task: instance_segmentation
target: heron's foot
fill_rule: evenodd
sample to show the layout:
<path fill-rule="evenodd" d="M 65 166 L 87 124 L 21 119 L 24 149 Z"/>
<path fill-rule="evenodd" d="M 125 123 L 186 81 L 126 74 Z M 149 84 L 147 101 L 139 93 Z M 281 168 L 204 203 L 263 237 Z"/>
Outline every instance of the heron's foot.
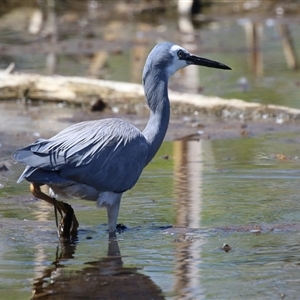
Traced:
<path fill-rule="evenodd" d="M 127 229 L 127 225 L 126 227 L 123 223 L 120 223 L 116 225 L 116 232 L 120 233 Z"/>
<path fill-rule="evenodd" d="M 75 215 L 74 212 L 73 208 L 67 203 L 59 201 L 56 200 L 55 207 L 62 217 L 60 222 L 58 225 L 57 216 L 57 212 L 56 215 L 57 228 L 58 236 L 61 238 L 75 238 L 77 235 L 77 230 L 79 226 L 79 224 Z M 62 214 L 62 210 L 65 214 L 64 217 Z"/>

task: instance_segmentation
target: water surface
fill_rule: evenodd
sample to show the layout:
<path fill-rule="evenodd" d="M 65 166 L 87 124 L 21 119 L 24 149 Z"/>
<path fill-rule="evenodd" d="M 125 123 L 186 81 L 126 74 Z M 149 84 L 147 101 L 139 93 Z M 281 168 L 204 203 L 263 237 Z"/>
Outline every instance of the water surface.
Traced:
<path fill-rule="evenodd" d="M 119 218 L 129 229 L 118 236 L 118 242 L 108 242 L 106 212 L 95 208 L 95 203 L 77 200 L 71 201 L 80 223 L 79 239 L 72 244 L 60 242 L 56 235 L 53 209 L 46 204 L 31 197 L 26 182 L 19 184 L 15 183 L 24 168 L 13 163 L 10 158 L 12 151 L 40 137 L 47 138 L 69 125 L 87 118 L 79 110 L 63 104 L 26 103 L 15 98 L 11 103 L 1 102 L 0 135 L 0 162 L 5 164 L 9 170 L 0 172 L 0 299 L 30 299 L 33 295 L 40 299 L 120 299 L 120 294 L 125 299 L 199 299 L 298 299 L 300 291 L 299 253 L 299 146 L 300 138 L 297 133 L 280 133 L 270 130 L 268 134 L 234 139 L 165 142 L 157 155 L 145 170 L 137 185 L 123 196 Z M 0 34 L 1 42 L 1 70 L 14 61 L 17 71 L 49 74 L 49 60 L 56 56 L 55 74 L 86 76 L 122 81 L 140 82 L 143 63 L 151 47 L 159 40 L 166 39 L 183 44 L 188 34 L 178 30 L 179 20 L 173 16 L 158 16 L 143 21 L 134 15 L 120 23 L 102 13 L 104 7 L 96 6 L 91 11 L 90 6 L 70 7 L 71 0 L 67 6 L 61 7 L 57 19 L 60 23 L 56 51 L 49 47 L 49 39 L 41 34 L 30 34 L 19 17 L 33 14 L 32 8 L 4 12 L 1 18 Z M 281 36 L 278 31 L 278 24 L 283 23 L 288 27 L 296 53 L 299 57 L 299 22 L 295 16 L 277 16 L 271 13 L 267 15 L 232 15 L 222 18 L 212 14 L 189 32 L 191 38 L 186 46 L 191 51 L 206 57 L 221 61 L 231 66 L 234 71 L 227 72 L 205 69 L 186 69 L 173 78 L 169 87 L 181 91 L 261 102 L 299 107 L 299 70 L 289 67 L 284 56 Z M 246 43 L 251 25 L 259 31 L 259 48 Z M 108 52 L 104 66 L 91 70 L 98 52 Z M 129 119 L 137 126 L 143 127 L 138 116 L 129 115 Z M 111 30 L 114 42 L 112 46 L 104 36 Z M 228 253 L 221 249 L 224 243 L 232 247 Z M 252 59 L 253 51 L 261 58 L 256 61 Z M 90 119 L 103 117 L 89 114 Z M 117 35 L 126 28 L 126 34 Z"/>
<path fill-rule="evenodd" d="M 23 168 L 14 164 L 9 171 L 1 173 L 1 180 L 6 177 L 6 184 L 0 191 L 1 228 L 0 283 L 0 299 L 29 299 L 33 289 L 38 296 L 50 293 L 61 298 L 76 292 L 88 299 L 102 290 L 103 299 L 118 298 L 111 286 L 117 286 L 127 300 L 139 295 L 137 281 L 156 299 L 279 299 L 285 295 L 289 299 L 297 299 L 299 292 L 299 218 L 299 160 L 298 156 L 299 136 L 294 134 L 271 134 L 254 138 L 207 141 L 173 142 L 164 143 L 158 154 L 145 170 L 137 185 L 123 196 L 119 218 L 129 229 L 118 236 L 118 245 L 108 243 L 105 211 L 96 209 L 94 203 L 77 200 L 72 202 L 80 223 L 78 242 L 72 245 L 59 243 L 55 231 L 54 215 L 52 209 L 42 202 L 34 199 L 29 195 L 27 182 L 16 186 L 14 181 Z M 224 242 L 232 248 L 228 253 L 221 249 Z"/>

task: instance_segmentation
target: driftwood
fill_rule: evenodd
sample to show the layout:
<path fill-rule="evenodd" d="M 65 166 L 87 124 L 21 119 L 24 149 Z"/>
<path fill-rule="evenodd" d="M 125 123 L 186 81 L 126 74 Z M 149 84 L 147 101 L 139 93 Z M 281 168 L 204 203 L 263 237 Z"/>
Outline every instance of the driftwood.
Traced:
<path fill-rule="evenodd" d="M 34 74 L 9 74 L 3 71 L 0 75 L 0 100 L 19 99 L 25 99 L 51 101 L 60 101 L 90 105 L 94 102 L 100 99 L 109 105 L 118 105 L 141 104 L 145 106 L 144 93 L 142 86 L 138 84 L 127 83 L 76 77 L 50 76 L 46 76 Z M 250 103 L 236 99 L 231 99 L 227 100 L 216 97 L 210 97 L 199 95 L 180 93 L 170 91 L 169 96 L 173 108 L 175 107 L 183 112 L 192 111 L 218 116 L 225 118 L 252 119 L 268 119 L 275 118 L 278 120 L 296 120 L 300 119 L 300 110 L 276 105 L 264 105 L 257 103 Z"/>

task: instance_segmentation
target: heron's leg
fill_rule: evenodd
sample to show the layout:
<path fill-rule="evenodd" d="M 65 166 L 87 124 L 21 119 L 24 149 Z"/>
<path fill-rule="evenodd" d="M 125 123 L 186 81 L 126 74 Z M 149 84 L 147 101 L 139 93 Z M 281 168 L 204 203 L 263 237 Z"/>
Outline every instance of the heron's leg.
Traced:
<path fill-rule="evenodd" d="M 111 205 L 107 205 L 108 226 L 109 228 L 109 237 L 114 237 L 115 235 L 117 221 L 119 212 L 121 198 L 121 194 Z"/>
<path fill-rule="evenodd" d="M 30 190 L 33 195 L 37 198 L 44 200 L 50 204 L 54 206 L 55 210 L 57 209 L 61 215 L 62 216 L 63 216 L 62 212 L 64 212 L 65 216 L 62 220 L 61 224 L 59 227 L 58 232 L 59 236 L 68 237 L 70 234 L 75 235 L 79 226 L 79 224 L 75 215 L 74 212 L 73 208 L 68 204 L 61 201 L 57 201 L 56 199 L 49 196 L 42 192 L 40 188 L 41 184 L 34 183 L 30 183 Z M 56 213 L 56 217 L 57 219 L 57 215 Z M 58 224 L 57 220 L 56 221 Z"/>
<path fill-rule="evenodd" d="M 43 193 L 40 188 L 41 185 L 40 185 L 36 183 L 31 183 L 30 186 L 30 190 L 33 195 L 37 198 L 44 200 L 55 207 L 56 207 L 60 214 L 62 215 L 61 211 L 65 211 L 63 209 L 62 210 L 59 204 L 58 206 L 59 201 L 58 201 L 54 198 L 51 197 Z"/>

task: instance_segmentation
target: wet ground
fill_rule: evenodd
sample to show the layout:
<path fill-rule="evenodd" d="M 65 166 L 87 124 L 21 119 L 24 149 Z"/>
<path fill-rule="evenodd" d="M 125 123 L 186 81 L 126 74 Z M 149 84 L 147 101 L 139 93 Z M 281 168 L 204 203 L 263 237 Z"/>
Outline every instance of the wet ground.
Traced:
<path fill-rule="evenodd" d="M 48 205 L 30 196 L 27 183 L 15 184 L 24 167 L 13 163 L 10 157 L 13 151 L 41 137 L 50 137 L 58 131 L 76 122 L 113 116 L 123 117 L 142 129 L 147 121 L 147 112 L 133 113 L 119 110 L 114 104 L 104 112 L 91 112 L 89 106 L 79 107 L 71 104 L 34 102 L 15 99 L 0 104 L 0 299 L 122 299 L 219 299 L 298 299 L 300 291 L 299 263 L 300 259 L 299 182 L 299 123 L 295 121 L 278 121 L 269 118 L 253 121 L 222 119 L 212 115 L 202 115 L 197 113 L 179 114 L 173 111 L 166 141 L 154 159 L 147 167 L 137 185 L 123 196 L 119 220 L 129 228 L 119 235 L 117 241 L 108 242 L 105 210 L 95 209 L 95 203 L 76 200 L 72 201 L 80 226 L 78 240 L 71 243 L 59 241 L 56 235 L 54 213 Z M 288 24 L 297 46 L 300 25 L 293 14 L 283 18 L 269 14 L 258 19 L 265 35 L 261 42 L 265 65 L 258 59 L 257 69 L 251 71 L 247 61 L 251 52 L 245 45 L 244 19 L 257 20 L 249 15 L 206 23 L 196 30 L 196 44 L 204 45 L 196 50 L 204 56 L 211 55 L 235 68 L 234 72 L 223 75 L 201 70 L 201 80 L 186 72 L 176 76 L 170 85 L 174 89 L 241 99 L 299 107 L 299 71 L 287 66 L 278 35 L 271 21 L 284 19 Z M 105 68 L 95 75 L 110 79 L 140 82 L 140 66 L 136 74 L 128 75 L 129 61 L 134 61 L 131 46 L 124 49 L 125 60 L 114 51 Z M 1 67 L 12 61 L 17 62 L 17 71 L 45 72 L 45 53 L 20 55 L 21 51 L 7 55 L 12 48 L 2 48 L 5 55 Z M 59 54 L 57 69 L 63 75 L 84 75 L 91 62 L 91 55 Z M 154 40 L 168 36 L 183 41 L 176 29 L 177 24 L 172 17 L 165 26 L 160 19 L 151 24 L 151 39 L 146 52 Z M 79 33 L 93 37 L 99 33 L 95 29 L 90 36 L 91 19 L 82 19 L 83 12 L 79 10 L 67 20 L 76 20 L 84 30 Z M 143 30 L 135 22 L 131 34 L 138 28 L 143 37 Z M 15 30 L 16 36 L 22 40 L 32 36 L 21 35 Z M 2 33 L 7 42 L 15 36 Z M 34 47 L 27 41 L 28 51 Z M 235 35 L 234 43 L 227 38 Z M 92 44 L 88 53 L 95 51 Z M 190 78 L 198 79 L 191 83 Z"/>

